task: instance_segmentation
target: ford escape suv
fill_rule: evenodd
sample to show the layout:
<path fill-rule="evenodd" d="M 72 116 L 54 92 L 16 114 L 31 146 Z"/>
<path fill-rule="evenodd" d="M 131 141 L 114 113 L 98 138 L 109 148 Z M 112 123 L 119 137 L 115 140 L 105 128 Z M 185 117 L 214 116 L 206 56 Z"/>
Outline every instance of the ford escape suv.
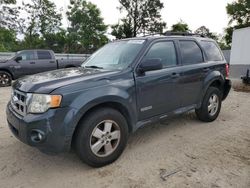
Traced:
<path fill-rule="evenodd" d="M 152 36 L 127 39 L 111 42 L 96 52 L 79 68 L 62 69 L 28 76 L 15 81 L 12 87 L 11 99 L 6 108 L 8 125 L 13 134 L 21 141 L 46 153 L 57 153 L 67 151 L 73 148 L 84 162 L 95 167 L 103 166 L 113 162 L 120 156 L 126 145 L 129 134 L 134 132 L 141 127 L 194 109 L 200 121 L 209 122 L 214 121 L 219 115 L 222 102 L 227 96 L 231 87 L 231 83 L 229 79 L 229 67 L 215 41 L 211 39 L 197 36 Z"/>

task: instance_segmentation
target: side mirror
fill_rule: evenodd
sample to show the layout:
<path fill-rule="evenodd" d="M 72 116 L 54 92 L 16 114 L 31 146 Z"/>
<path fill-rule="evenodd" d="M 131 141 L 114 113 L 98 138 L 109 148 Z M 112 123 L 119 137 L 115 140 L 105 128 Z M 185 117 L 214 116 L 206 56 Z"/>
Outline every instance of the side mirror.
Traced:
<path fill-rule="evenodd" d="M 160 70 L 164 67 L 163 66 L 161 62 L 161 59 L 156 58 L 154 59 L 147 59 L 143 60 L 141 64 L 139 66 L 139 71 L 142 73 L 144 73 L 148 71 Z"/>
<path fill-rule="evenodd" d="M 23 60 L 22 59 L 22 56 L 19 56 L 15 58 L 15 61 L 19 63 L 19 61 Z"/>

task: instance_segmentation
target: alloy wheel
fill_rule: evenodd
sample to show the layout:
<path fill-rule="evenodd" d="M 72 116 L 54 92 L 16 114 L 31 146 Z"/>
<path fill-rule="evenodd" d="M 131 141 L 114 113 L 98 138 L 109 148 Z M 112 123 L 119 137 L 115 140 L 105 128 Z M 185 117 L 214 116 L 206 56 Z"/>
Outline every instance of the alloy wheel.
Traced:
<path fill-rule="evenodd" d="M 119 144 L 121 136 L 120 134 L 121 134 L 120 128 L 117 123 L 111 120 L 105 120 L 97 124 L 92 133 L 90 139 L 90 146 L 91 150 L 96 156 L 101 157 L 106 157 L 113 153 L 116 149 Z"/>
<path fill-rule="evenodd" d="M 213 116 L 217 113 L 219 105 L 219 97 L 215 94 L 214 94 L 209 98 L 208 111 L 209 115 L 212 116 Z"/>
<path fill-rule="evenodd" d="M 10 80 L 9 76 L 8 75 L 4 73 L 0 73 L 0 85 L 5 86 L 9 84 Z"/>

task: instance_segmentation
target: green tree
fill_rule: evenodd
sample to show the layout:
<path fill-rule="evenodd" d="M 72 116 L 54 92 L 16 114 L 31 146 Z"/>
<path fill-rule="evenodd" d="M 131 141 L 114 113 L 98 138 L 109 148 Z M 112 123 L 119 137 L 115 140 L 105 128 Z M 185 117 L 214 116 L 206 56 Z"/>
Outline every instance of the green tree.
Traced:
<path fill-rule="evenodd" d="M 19 15 L 19 9 L 16 7 L 13 6 L 16 4 L 16 0 L 0 0 L 0 28 L 7 28 L 13 30 L 13 29 L 16 30 L 17 28 L 17 19 Z"/>
<path fill-rule="evenodd" d="M 16 20 L 18 16 L 19 11 L 18 10 L 14 5 L 16 4 L 16 0 L 0 0 L 0 51 L 12 51 L 16 46 L 16 34 L 15 29 L 17 28 L 16 25 Z"/>
<path fill-rule="evenodd" d="M 225 29 L 226 33 L 225 40 L 228 45 L 231 45 L 232 39 L 232 35 L 234 30 L 250 26 L 250 0 L 237 0 L 229 4 L 228 3 L 226 9 L 230 19 L 229 22 L 229 27 Z"/>
<path fill-rule="evenodd" d="M 0 51 L 11 51 L 15 48 L 17 43 L 16 40 L 16 34 L 14 30 L 12 30 L 4 28 L 0 28 Z"/>
<path fill-rule="evenodd" d="M 122 22 L 122 24 L 117 23 L 119 24 L 113 25 L 111 26 L 112 30 L 111 35 L 115 36 L 117 38 L 115 39 L 129 38 L 133 37 L 133 30 L 132 23 L 131 19 L 130 19 L 125 18 L 121 20 Z"/>
<path fill-rule="evenodd" d="M 191 32 L 191 30 L 189 28 L 188 24 L 181 20 L 177 23 L 172 25 L 171 31 L 174 32 Z"/>
<path fill-rule="evenodd" d="M 119 8 L 121 12 L 124 11 L 127 13 L 126 18 L 121 19 L 121 23 L 113 26 L 112 27 L 113 30 L 112 33 L 116 38 L 120 38 L 135 37 L 139 34 L 143 34 L 162 33 L 164 28 L 166 27 L 166 23 L 162 21 L 161 15 L 160 12 L 164 7 L 163 2 L 162 4 L 160 0 L 153 0 L 155 1 L 149 0 L 119 0 L 119 1 L 121 5 Z"/>
<path fill-rule="evenodd" d="M 202 26 L 200 27 L 193 33 L 197 34 L 210 38 L 214 39 L 214 40 L 218 41 L 218 35 L 217 37 L 216 33 L 214 33 L 210 32 L 209 28 L 205 27 L 206 26 Z"/>
<path fill-rule="evenodd" d="M 46 48 L 46 45 L 43 39 L 43 38 L 40 37 L 39 34 L 35 33 L 31 35 L 26 34 L 24 38 L 20 43 L 20 48 L 19 50 L 25 49 L 29 49 Z"/>
<path fill-rule="evenodd" d="M 46 47 L 46 42 L 50 40 L 45 38 L 51 34 L 58 32 L 60 29 L 62 16 L 60 12 L 59 14 L 56 9 L 56 5 L 52 2 L 49 0 L 31 0 L 31 2 L 29 3 L 23 3 L 23 11 L 28 15 L 26 19 L 21 18 L 19 22 L 19 25 L 20 33 L 24 34 L 25 38 L 25 44 L 26 44 L 28 48 L 42 47 Z"/>
<path fill-rule="evenodd" d="M 105 34 L 107 30 L 107 26 L 104 24 L 103 19 L 100 11 L 95 4 L 93 4 L 84 0 L 76 0 L 70 2 L 69 11 L 68 9 L 67 15 L 70 25 L 68 29 L 67 44 L 66 51 L 71 52 L 86 53 L 90 53 L 94 51 L 109 41 Z"/>
<path fill-rule="evenodd" d="M 48 48 L 53 50 L 53 51 L 57 53 L 61 53 L 65 51 L 65 46 L 67 43 L 67 31 L 63 29 L 60 29 L 60 30 L 54 33 L 49 33 L 44 35 L 46 46 Z"/>

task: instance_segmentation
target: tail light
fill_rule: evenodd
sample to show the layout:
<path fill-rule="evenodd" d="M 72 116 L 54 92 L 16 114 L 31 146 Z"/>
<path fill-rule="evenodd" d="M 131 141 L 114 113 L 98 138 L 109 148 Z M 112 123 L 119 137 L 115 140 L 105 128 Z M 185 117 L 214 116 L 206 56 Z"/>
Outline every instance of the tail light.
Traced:
<path fill-rule="evenodd" d="M 226 64 L 226 68 L 225 66 L 226 70 L 226 78 L 229 78 L 229 64 Z"/>

